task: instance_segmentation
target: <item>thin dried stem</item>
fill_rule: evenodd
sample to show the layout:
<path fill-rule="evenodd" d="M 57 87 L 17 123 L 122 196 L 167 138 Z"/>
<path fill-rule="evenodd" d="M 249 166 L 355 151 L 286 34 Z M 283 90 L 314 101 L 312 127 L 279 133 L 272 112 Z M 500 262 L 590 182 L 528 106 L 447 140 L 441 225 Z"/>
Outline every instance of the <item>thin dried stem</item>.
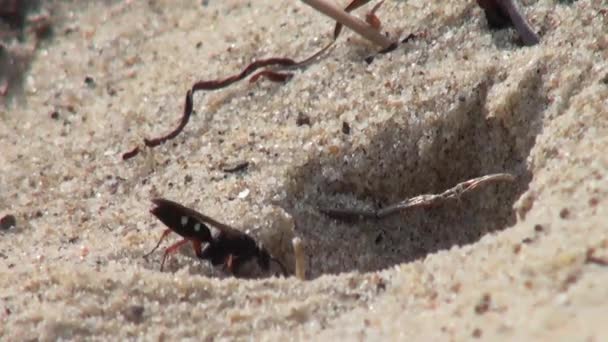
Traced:
<path fill-rule="evenodd" d="M 155 147 L 164 143 L 165 142 L 174 138 L 181 133 L 188 122 L 193 110 L 193 102 L 192 95 L 193 91 L 189 90 L 187 93 L 184 106 L 184 111 L 179 123 L 178 126 L 169 133 L 164 136 L 156 138 L 150 139 L 145 138 L 144 142 L 147 147 Z"/>
<path fill-rule="evenodd" d="M 296 237 L 292 241 L 294 251 L 295 263 L 295 274 L 298 279 L 302 280 L 306 280 L 306 274 L 307 268 L 306 259 L 306 255 L 305 255 L 303 243 L 300 238 Z"/>
<path fill-rule="evenodd" d="M 586 255 L 585 259 L 585 263 L 595 264 L 601 266 L 608 266 L 608 259 L 606 258 L 598 257 L 594 255 L 596 250 L 594 247 L 588 249 Z"/>
<path fill-rule="evenodd" d="M 320 211 L 333 218 L 344 220 L 349 220 L 358 218 L 365 219 L 381 219 L 395 214 L 404 210 L 416 207 L 426 207 L 436 205 L 451 199 L 455 199 L 459 198 L 466 193 L 473 190 L 482 185 L 495 182 L 503 181 L 507 181 L 511 182 L 515 180 L 515 176 L 505 173 L 497 173 L 475 178 L 459 183 L 455 186 L 439 194 L 425 194 L 417 196 L 411 198 L 379 210 L 342 209 L 327 209 L 321 208 Z"/>
<path fill-rule="evenodd" d="M 333 47 L 334 40 L 332 41 L 311 56 L 301 61 L 296 61 L 289 58 L 271 58 L 256 60 L 247 65 L 240 73 L 222 79 L 202 81 L 196 82 L 186 94 L 184 109 L 179 124 L 167 134 L 160 137 L 148 139 L 144 138 L 144 143 L 147 147 L 152 148 L 163 144 L 167 141 L 175 138 L 181 133 L 187 124 L 193 112 L 193 94 L 198 91 L 207 90 L 212 90 L 224 88 L 247 77 L 260 69 L 263 69 L 255 74 L 250 78 L 250 82 L 255 82 L 262 77 L 274 82 L 284 82 L 290 79 L 293 74 L 279 71 L 291 70 L 306 67 L 318 59 L 326 52 Z M 122 154 L 122 159 L 125 160 L 131 159 L 141 152 L 138 146 Z"/>
<path fill-rule="evenodd" d="M 524 44 L 530 46 L 538 44 L 540 41 L 538 34 L 534 31 L 524 14 L 521 13 L 521 10 L 514 0 L 477 0 L 478 5 L 484 10 L 490 27 L 499 28 L 505 27 L 510 24 L 514 26 L 516 30 L 519 34 Z"/>
<path fill-rule="evenodd" d="M 319 58 L 333 46 L 333 41 L 311 56 L 301 61 L 296 61 L 290 58 L 270 58 L 255 60 L 249 64 L 239 73 L 222 79 L 202 81 L 196 82 L 192 87 L 192 93 L 202 90 L 212 90 L 224 88 L 247 77 L 259 69 L 264 68 L 270 68 L 263 70 L 252 76 L 251 82 L 257 81 L 260 77 L 264 77 L 272 81 L 279 82 L 285 81 L 292 75 L 285 73 L 279 73 L 279 71 L 290 70 L 306 67 Z"/>
<path fill-rule="evenodd" d="M 538 44 L 540 41 L 540 39 L 536 32 L 534 31 L 526 18 L 521 12 L 518 5 L 512 0 L 497 0 L 499 5 L 507 12 L 513 24 L 520 35 L 521 38 L 525 45 L 530 46 Z"/>
<path fill-rule="evenodd" d="M 351 15 L 346 11 L 338 7 L 327 0 L 301 0 L 303 2 L 329 17 L 346 26 L 368 40 L 384 49 L 388 49 L 394 45 L 393 41 L 383 35 L 377 30 L 362 20 L 356 17 Z M 361 5 L 368 2 L 369 1 L 361 1 Z"/>

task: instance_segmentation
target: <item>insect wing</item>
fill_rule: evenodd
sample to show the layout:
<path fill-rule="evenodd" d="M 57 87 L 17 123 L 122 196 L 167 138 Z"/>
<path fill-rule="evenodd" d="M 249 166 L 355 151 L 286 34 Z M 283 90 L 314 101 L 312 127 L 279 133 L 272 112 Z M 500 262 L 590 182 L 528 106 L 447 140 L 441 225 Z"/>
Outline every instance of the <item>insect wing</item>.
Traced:
<path fill-rule="evenodd" d="M 211 240 L 211 233 L 208 227 L 199 217 L 201 214 L 176 202 L 161 198 L 152 200 L 156 207 L 149 211 L 174 232 L 187 239 L 194 239 L 203 242 L 207 242 Z"/>
<path fill-rule="evenodd" d="M 195 238 L 203 242 L 208 242 L 219 234 L 222 234 L 228 237 L 233 237 L 245 235 L 238 230 L 217 221 L 192 209 L 186 207 L 180 204 L 167 199 L 159 198 L 151 201 L 158 206 L 150 211 L 151 213 L 172 230 L 185 238 Z"/>

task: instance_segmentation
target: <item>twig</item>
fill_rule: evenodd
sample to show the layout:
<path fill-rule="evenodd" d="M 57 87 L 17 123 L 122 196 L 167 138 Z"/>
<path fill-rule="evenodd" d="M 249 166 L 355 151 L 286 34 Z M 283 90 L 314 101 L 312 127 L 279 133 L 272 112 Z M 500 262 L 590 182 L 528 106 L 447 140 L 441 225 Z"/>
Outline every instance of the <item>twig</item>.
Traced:
<path fill-rule="evenodd" d="M 192 112 L 193 108 L 192 90 L 189 90 L 187 93 L 184 106 L 184 111 L 182 117 L 178 126 L 172 131 L 166 135 L 161 137 L 150 139 L 145 138 L 144 142 L 147 147 L 154 147 L 159 145 L 169 140 L 174 138 L 181 132 L 188 122 Z"/>
<path fill-rule="evenodd" d="M 515 0 L 477 0 L 478 5 L 484 9 L 489 25 L 498 28 L 503 27 L 510 22 L 518 32 L 524 44 L 528 46 L 536 45 L 540 42 L 540 38 L 531 26 L 526 18 L 521 12 L 520 8 L 515 2 Z"/>
<path fill-rule="evenodd" d="M 192 87 L 192 93 L 201 90 L 214 90 L 226 87 L 247 77 L 259 69 L 269 67 L 274 67 L 270 69 L 265 69 L 254 75 L 251 79 L 252 83 L 261 77 L 265 77 L 271 81 L 282 82 L 288 79 L 291 74 L 283 74 L 278 72 L 282 70 L 290 70 L 304 67 L 308 65 L 318 58 L 333 46 L 333 41 L 311 56 L 299 62 L 289 58 L 271 58 L 256 60 L 247 65 L 240 73 L 221 79 L 216 80 L 200 81 L 196 82 Z"/>
<path fill-rule="evenodd" d="M 292 245 L 294 250 L 295 268 L 295 274 L 298 279 L 302 280 L 306 280 L 306 272 L 307 268 L 306 259 L 303 243 L 300 238 L 296 237 L 292 241 Z"/>
<path fill-rule="evenodd" d="M 122 159 L 124 161 L 130 159 L 134 157 L 139 154 L 140 150 L 138 146 L 137 146 L 132 149 L 131 150 L 124 153 L 123 152 Z"/>
<path fill-rule="evenodd" d="M 540 41 L 540 39 L 536 32 L 533 30 L 525 16 L 520 12 L 519 6 L 515 4 L 514 0 L 497 0 L 499 4 L 508 14 L 513 24 L 520 35 L 522 40 L 526 46 L 530 46 L 538 44 Z"/>
<path fill-rule="evenodd" d="M 385 0 L 380 0 L 372 9 L 372 10 L 367 13 L 365 17 L 365 21 L 376 30 L 380 30 L 381 26 L 381 22 L 379 18 L 375 14 L 377 11 L 383 4 Z"/>
<path fill-rule="evenodd" d="M 247 161 L 243 161 L 238 163 L 237 164 L 226 167 L 223 168 L 223 171 L 227 173 L 233 173 L 245 170 L 248 168 L 249 164 L 249 162 Z"/>
<path fill-rule="evenodd" d="M 349 13 L 368 3 L 368 2 L 372 0 L 352 0 L 347 6 L 344 10 L 345 12 Z M 334 28 L 334 41 L 339 36 L 342 30 L 344 25 L 341 23 L 337 21 Z"/>
<path fill-rule="evenodd" d="M 192 113 L 193 107 L 192 90 L 188 90 L 185 101 L 183 114 L 177 127 L 167 134 L 163 136 L 155 138 L 150 139 L 144 138 L 144 144 L 148 147 L 152 148 L 164 143 L 168 140 L 175 138 L 184 128 L 187 124 Z M 137 146 L 127 152 L 123 153 L 122 160 L 125 161 L 132 158 L 136 156 L 140 153 L 140 148 Z"/>
<path fill-rule="evenodd" d="M 370 1 L 370 0 L 353 1 L 346 10 L 343 10 L 327 0 L 301 0 L 303 2 L 336 21 L 341 24 L 348 27 L 355 32 L 375 44 L 380 46 L 384 49 L 389 49 L 396 44 L 370 25 L 358 18 L 349 14 L 348 11 L 357 8 Z M 336 29 L 334 33 L 334 39 L 336 36 Z"/>
<path fill-rule="evenodd" d="M 371 11 L 367 19 L 374 24 L 370 25 L 347 13 L 369 2 L 371 0 L 353 0 L 344 11 L 324 0 L 302 0 L 312 6 L 321 12 L 337 20 L 333 40 L 313 55 L 299 62 L 289 58 L 271 58 L 256 60 L 247 65 L 240 73 L 222 79 L 199 81 L 195 83 L 187 93 L 183 112 L 180 122 L 177 127 L 167 134 L 158 138 L 144 139 L 145 146 L 152 148 L 162 144 L 178 136 L 188 123 L 193 110 L 193 94 L 198 91 L 205 90 L 214 90 L 223 88 L 244 79 L 253 74 L 249 81 L 253 83 L 262 78 L 275 82 L 285 82 L 291 78 L 292 74 L 284 71 L 305 67 L 316 60 L 333 46 L 341 31 L 344 24 L 373 42 L 383 47 L 382 54 L 396 49 L 398 43 L 391 41 L 380 33 L 374 26 L 379 26 L 380 22 L 375 13 L 385 0 L 380 1 Z M 139 154 L 140 149 L 136 147 L 122 155 L 122 160 L 128 160 Z M 262 70 L 255 73 L 258 69 Z"/>
<path fill-rule="evenodd" d="M 512 24 L 508 14 L 504 12 L 498 3 L 494 0 L 477 0 L 477 3 L 484 11 L 489 28 L 500 29 L 505 28 Z"/>
<path fill-rule="evenodd" d="M 223 88 L 228 86 L 247 77 L 259 69 L 270 67 L 274 68 L 264 69 L 251 77 L 250 82 L 254 82 L 261 78 L 265 78 L 274 82 L 282 82 L 286 81 L 291 77 L 291 73 L 282 73 L 278 71 L 295 69 L 304 67 L 313 62 L 333 46 L 334 40 L 320 50 L 311 56 L 301 61 L 296 61 L 289 58 L 272 58 L 256 60 L 249 64 L 238 74 L 222 79 L 196 82 L 188 92 L 186 96 L 183 114 L 177 127 L 167 134 L 160 137 L 149 139 L 145 138 L 144 142 L 146 146 L 152 148 L 162 144 L 178 136 L 186 126 L 193 111 L 193 96 L 194 92 L 202 90 L 213 90 Z M 122 160 L 127 160 L 132 158 L 139 154 L 140 149 L 136 147 L 122 155 Z"/>
<path fill-rule="evenodd" d="M 332 209 L 320 208 L 320 211 L 333 218 L 344 220 L 349 220 L 358 218 L 363 219 L 381 219 L 397 213 L 404 210 L 416 207 L 426 207 L 436 205 L 450 199 L 459 198 L 466 193 L 477 188 L 481 185 L 501 181 L 515 181 L 515 176 L 505 173 L 497 173 L 475 178 L 462 182 L 451 188 L 439 194 L 427 194 L 419 195 L 379 210 L 342 209 Z"/>
<path fill-rule="evenodd" d="M 254 75 L 250 78 L 249 83 L 255 83 L 260 78 L 265 78 L 273 82 L 280 83 L 288 81 L 293 75 L 290 73 L 282 73 L 271 70 L 262 70 Z"/>
<path fill-rule="evenodd" d="M 585 259 L 585 263 L 596 264 L 600 266 L 608 266 L 608 259 L 595 256 L 595 248 L 589 248 L 587 251 Z"/>

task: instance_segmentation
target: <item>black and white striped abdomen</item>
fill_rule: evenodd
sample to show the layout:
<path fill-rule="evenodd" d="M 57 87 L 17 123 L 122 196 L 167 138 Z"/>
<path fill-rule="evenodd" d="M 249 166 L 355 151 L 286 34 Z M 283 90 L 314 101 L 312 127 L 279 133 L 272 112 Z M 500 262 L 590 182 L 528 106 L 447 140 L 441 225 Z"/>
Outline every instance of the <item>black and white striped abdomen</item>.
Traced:
<path fill-rule="evenodd" d="M 185 238 L 190 239 L 194 239 L 203 242 L 208 242 L 211 238 L 211 232 L 208 226 L 202 222 L 197 217 L 197 213 L 188 208 L 182 206 L 174 202 L 163 199 L 156 199 L 152 201 L 158 206 L 149 211 L 168 227 L 176 233 Z"/>

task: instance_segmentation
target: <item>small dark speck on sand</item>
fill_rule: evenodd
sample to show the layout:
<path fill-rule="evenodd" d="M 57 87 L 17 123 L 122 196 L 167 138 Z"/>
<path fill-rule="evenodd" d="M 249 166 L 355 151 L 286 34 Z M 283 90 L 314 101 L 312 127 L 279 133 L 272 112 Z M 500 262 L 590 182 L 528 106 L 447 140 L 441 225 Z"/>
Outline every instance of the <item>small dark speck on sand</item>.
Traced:
<path fill-rule="evenodd" d="M 296 125 L 299 126 L 307 125 L 310 126 L 311 124 L 310 118 L 305 114 L 301 112 L 299 112 L 296 121 Z"/>
<path fill-rule="evenodd" d="M 141 323 L 143 320 L 144 307 L 140 305 L 132 305 L 123 311 L 123 315 L 127 321 L 137 324 Z"/>
<path fill-rule="evenodd" d="M 342 133 L 348 135 L 350 134 L 351 128 L 350 130 L 350 126 L 347 122 L 343 122 L 342 125 Z"/>
<path fill-rule="evenodd" d="M 16 219 L 14 215 L 8 214 L 7 214 L 0 219 L 0 230 L 7 230 L 11 228 L 16 226 Z"/>
<path fill-rule="evenodd" d="M 86 85 L 90 88 L 95 88 L 95 80 L 90 76 L 86 76 L 84 81 Z"/>

